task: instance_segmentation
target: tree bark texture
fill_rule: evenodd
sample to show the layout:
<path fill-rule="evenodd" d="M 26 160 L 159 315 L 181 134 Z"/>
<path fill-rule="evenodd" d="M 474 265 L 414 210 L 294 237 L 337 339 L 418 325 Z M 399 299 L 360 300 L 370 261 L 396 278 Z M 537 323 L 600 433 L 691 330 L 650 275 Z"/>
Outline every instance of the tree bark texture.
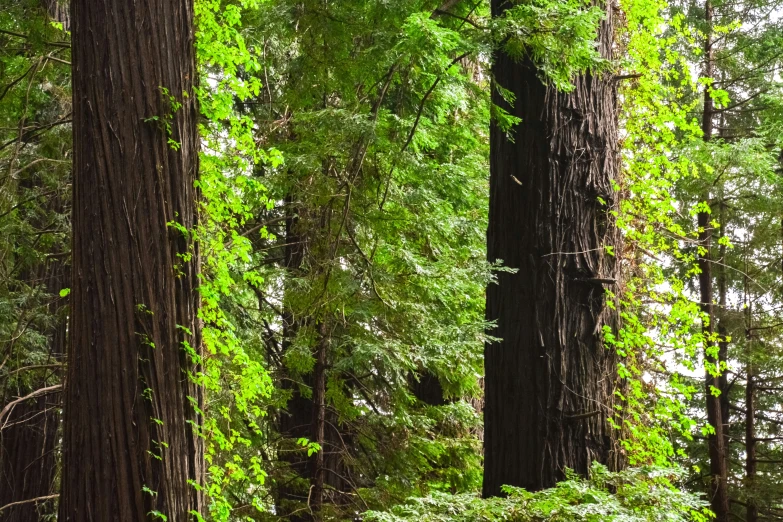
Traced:
<path fill-rule="evenodd" d="M 198 290 L 199 253 L 188 236 L 170 225 L 175 222 L 191 231 L 196 224 L 196 181 L 198 169 L 197 106 L 194 93 L 195 67 L 193 5 L 191 1 L 147 0 L 140 2 L 86 0 L 72 4 L 74 160 L 71 319 L 65 399 L 64 452 L 60 522 L 148 521 L 157 511 L 171 522 L 191 520 L 190 511 L 202 512 L 202 495 L 188 482 L 203 483 L 203 442 L 193 427 L 202 424 L 195 408 L 202 406 L 202 391 L 188 376 L 199 369 L 188 349 L 201 352 Z M 175 108 L 165 90 L 183 106 Z M 178 141 L 177 151 L 168 140 Z"/>
<path fill-rule="evenodd" d="M 59 393 L 42 395 L 26 401 L 15 407 L 12 413 L 4 422 L 7 426 L 0 435 L 2 439 L 0 462 L 0 507 L 18 502 L 51 495 L 55 489 L 57 432 L 59 423 L 57 412 Z M 32 522 L 42 520 L 44 515 L 51 514 L 54 510 L 50 502 L 30 502 L 9 507 L 0 512 L 0 519 L 4 522 Z"/>
<path fill-rule="evenodd" d="M 69 4 L 68 0 L 42 0 L 45 8 L 49 17 L 54 21 L 61 23 L 64 31 L 70 31 L 71 29 Z"/>
<path fill-rule="evenodd" d="M 499 272 L 498 283 L 488 285 L 486 318 L 498 324 L 490 333 L 502 340 L 485 345 L 485 394 L 484 427 L 485 471 L 483 489 L 484 497 L 498 495 L 503 484 L 538 490 L 555 485 L 568 467 L 585 476 L 592 461 L 611 463 L 619 458 L 608 419 L 612 414 L 613 392 L 616 379 L 616 355 L 601 342 L 603 326 L 616 326 L 616 313 L 605 306 L 606 288 L 613 289 L 618 275 L 616 260 L 604 248 L 619 245 L 619 235 L 608 212 L 616 206 L 612 182 L 618 175 L 616 88 L 611 79 L 587 74 L 574 78 L 574 91 L 565 94 L 543 84 L 530 61 L 516 62 L 500 51 L 495 57 L 492 71 L 496 82 L 517 96 L 512 108 L 493 89 L 493 102 L 523 120 L 512 130 L 513 141 L 493 123 L 491 133 L 488 259 L 516 269 L 516 273 Z M 598 40 L 602 56 L 611 56 L 612 10 L 607 6 L 607 19 L 601 24 Z M 499 16 L 507 3 L 503 0 L 492 0 L 493 16 Z"/>

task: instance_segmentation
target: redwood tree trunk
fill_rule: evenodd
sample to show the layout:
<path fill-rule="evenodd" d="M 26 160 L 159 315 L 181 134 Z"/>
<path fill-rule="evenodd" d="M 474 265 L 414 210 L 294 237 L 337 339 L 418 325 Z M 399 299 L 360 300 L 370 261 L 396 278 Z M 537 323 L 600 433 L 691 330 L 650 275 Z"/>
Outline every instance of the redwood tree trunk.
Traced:
<path fill-rule="evenodd" d="M 202 391 L 188 376 L 198 370 L 193 351 L 200 352 L 199 297 L 196 290 L 200 256 L 189 237 L 170 225 L 173 221 L 190 230 L 195 226 L 196 181 L 198 166 L 197 108 L 193 88 L 196 74 L 192 1 L 152 0 L 141 2 L 84 0 L 72 4 L 74 158 L 71 320 L 65 400 L 64 452 L 60 521 L 146 521 L 157 512 L 173 522 L 188 520 L 190 511 L 202 512 L 202 495 L 188 482 L 203 483 L 203 443 L 193 428 L 201 423 L 196 407 L 202 404 Z M 164 89 L 183 106 L 174 107 Z"/>
<path fill-rule="evenodd" d="M 494 80 L 517 96 L 513 109 L 493 90 L 493 101 L 523 120 L 513 131 L 513 143 L 494 123 L 491 129 L 491 164 L 488 240 L 488 259 L 518 270 L 514 273 L 499 272 L 498 283 L 487 288 L 487 319 L 498 323 L 490 333 L 503 340 L 485 345 L 485 453 L 484 496 L 498 495 L 502 484 L 537 490 L 549 487 L 564 476 L 565 467 L 586 475 L 592 460 L 608 463 L 619 456 L 614 451 L 614 437 L 606 418 L 611 416 L 616 369 L 615 354 L 601 343 L 602 327 L 615 324 L 616 316 L 605 304 L 606 287 L 614 284 L 618 273 L 615 260 L 604 248 L 617 245 L 619 235 L 608 214 L 616 201 L 612 185 L 618 170 L 616 92 L 612 78 L 584 75 L 574 79 L 575 90 L 565 94 L 543 84 L 530 61 L 517 62 L 501 52 L 496 54 L 493 69 Z M 598 32 L 602 56 L 611 56 L 612 12 L 607 6 L 607 18 Z M 507 1 L 492 0 L 493 15 L 498 17 Z"/>

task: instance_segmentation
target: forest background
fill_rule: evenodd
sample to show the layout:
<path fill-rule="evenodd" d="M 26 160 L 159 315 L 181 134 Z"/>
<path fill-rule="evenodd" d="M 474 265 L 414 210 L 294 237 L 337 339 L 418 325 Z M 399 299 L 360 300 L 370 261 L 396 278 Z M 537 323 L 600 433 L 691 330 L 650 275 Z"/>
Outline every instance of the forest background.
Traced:
<path fill-rule="evenodd" d="M 498 1 L 360 0 L 154 0 L 141 4 L 46 0 L 0 0 L 0 520 L 423 520 L 783 520 L 783 259 L 781 7 L 776 0 L 625 0 L 610 4 L 565 0 Z"/>

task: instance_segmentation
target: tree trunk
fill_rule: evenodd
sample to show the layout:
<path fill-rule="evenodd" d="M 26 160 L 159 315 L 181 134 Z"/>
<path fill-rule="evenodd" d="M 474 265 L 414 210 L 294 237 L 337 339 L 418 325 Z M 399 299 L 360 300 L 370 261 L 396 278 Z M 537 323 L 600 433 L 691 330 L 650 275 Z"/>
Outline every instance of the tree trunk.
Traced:
<path fill-rule="evenodd" d="M 311 401 L 300 393 L 298 383 L 286 378 L 281 384 L 281 389 L 290 391 L 291 396 L 284 411 L 279 412 L 278 427 L 282 437 L 289 439 L 288 444 L 281 449 L 281 461 L 286 462 L 293 475 L 280 482 L 277 488 L 276 512 L 292 521 L 303 521 L 312 520 L 307 509 L 301 509 L 299 503 L 307 500 L 308 490 L 302 488 L 299 479 L 309 477 L 307 461 L 302 455 L 301 449 L 295 441 L 300 438 L 310 438 L 309 429 L 313 414 Z M 283 262 L 287 272 L 286 279 L 297 277 L 302 266 L 307 245 L 305 241 L 306 236 L 301 232 L 300 215 L 301 209 L 295 204 L 293 196 L 286 196 L 284 208 L 288 214 L 285 223 L 285 242 Z M 281 352 L 283 356 L 290 350 L 301 327 L 301 320 L 295 316 L 288 304 L 284 302 L 282 322 L 283 327 Z"/>
<path fill-rule="evenodd" d="M 745 437 L 746 453 L 745 468 L 746 476 L 745 487 L 747 492 L 746 501 L 746 511 L 745 522 L 757 522 L 759 517 L 758 508 L 755 499 L 756 474 L 757 468 L 756 454 L 757 440 L 755 434 L 755 385 L 754 370 L 752 360 L 752 305 L 750 301 L 748 276 L 745 274 L 745 319 L 746 341 L 745 353 L 747 358 L 746 365 L 746 372 L 747 378 L 745 394 Z"/>
<path fill-rule="evenodd" d="M 542 84 L 537 71 L 530 61 L 517 62 L 499 51 L 493 65 L 494 80 L 517 96 L 513 109 L 493 89 L 493 101 L 523 120 L 514 130 L 513 142 L 493 123 L 491 133 L 488 259 L 516 269 L 516 273 L 499 272 L 498 283 L 487 288 L 487 319 L 498 323 L 490 333 L 503 340 L 485 346 L 485 469 L 483 489 L 484 497 L 498 495 L 502 485 L 520 486 L 532 491 L 550 487 L 564 477 L 565 467 L 586 475 L 592 461 L 607 463 L 619 457 L 607 418 L 611 416 L 616 370 L 615 354 L 601 343 L 602 327 L 615 324 L 616 314 L 605 306 L 606 288 L 615 284 L 618 272 L 616 261 L 604 248 L 618 245 L 618 233 L 608 213 L 616 205 L 612 183 L 618 171 L 616 92 L 612 79 L 588 74 L 574 78 L 574 91 L 565 94 Z M 607 19 L 600 25 L 599 44 L 603 57 L 611 56 L 612 10 L 607 4 Z M 499 16 L 507 2 L 492 0 L 493 16 Z"/>
<path fill-rule="evenodd" d="M 288 473 L 281 474 L 276 491 L 276 511 L 286 520 L 294 522 L 307 522 L 323 519 L 329 515 L 322 513 L 331 505 L 342 505 L 355 500 L 350 496 L 356 486 L 350 480 L 346 457 L 354 443 L 354 435 L 344 428 L 333 408 L 329 406 L 326 394 L 330 368 L 330 348 L 334 325 L 327 312 L 321 317 L 315 306 L 295 312 L 293 304 L 298 299 L 296 285 L 289 281 L 298 278 L 313 278 L 318 286 L 324 283 L 316 277 L 325 263 L 329 241 L 335 239 L 329 235 L 330 209 L 326 208 L 317 211 L 300 204 L 292 194 L 285 198 L 286 218 L 286 236 L 283 262 L 287 272 L 284 292 L 282 354 L 289 352 L 303 328 L 312 328 L 314 335 L 309 347 L 315 361 L 313 370 L 301 375 L 292 375 L 288 368 L 280 368 L 286 377 L 281 382 L 280 387 L 290 392 L 290 398 L 284 410 L 279 413 L 278 428 L 283 440 L 280 460 L 285 462 Z M 311 455 L 297 442 L 301 438 L 320 444 L 321 450 Z M 311 396 L 302 393 L 301 387 L 310 388 Z M 299 186 L 306 186 L 311 181 L 299 182 Z"/>
<path fill-rule="evenodd" d="M 197 435 L 204 392 L 188 377 L 197 370 L 201 346 L 198 285 L 199 254 L 189 235 L 171 225 L 194 229 L 198 161 L 197 106 L 194 92 L 195 70 L 193 5 L 191 1 L 153 0 L 144 3 L 86 0 L 72 4 L 73 42 L 73 111 L 74 155 L 71 319 L 65 399 L 64 451 L 60 522 L 145 521 L 161 515 L 173 522 L 188 520 L 190 511 L 202 512 L 202 496 L 195 486 L 203 483 L 203 440 Z"/>
<path fill-rule="evenodd" d="M 715 377 L 707 370 L 705 387 L 707 418 L 715 433 L 708 436 L 708 450 L 710 461 L 710 489 L 709 496 L 712 509 L 716 516 L 716 522 L 728 522 L 729 506 L 727 483 L 727 469 L 721 399 L 712 394 L 712 387 L 720 390 L 721 386 L 720 377 Z M 698 213 L 697 219 L 699 230 L 699 244 L 702 250 L 698 257 L 698 264 L 701 271 L 699 278 L 701 310 L 709 318 L 702 327 L 705 338 L 705 366 L 720 367 L 720 359 L 711 354 L 716 315 L 713 304 L 711 242 L 712 235 L 711 214 L 703 211 Z M 705 53 L 705 76 L 712 78 L 714 71 L 714 63 L 711 33 L 713 8 L 710 0 L 705 1 L 705 20 L 707 27 L 704 49 Z M 704 92 L 704 106 L 702 122 L 703 140 L 708 143 L 711 139 L 713 130 L 714 104 L 711 95 L 711 88 L 707 86 Z M 709 202 L 709 193 L 705 192 L 705 201 Z"/>
<path fill-rule="evenodd" d="M 753 366 L 749 359 L 746 365 L 747 379 L 746 392 L 745 396 L 746 420 L 746 486 L 748 493 L 746 500 L 747 505 L 746 510 L 746 522 L 757 522 L 759 514 L 755 499 L 756 493 L 754 488 L 756 480 L 756 449 L 757 441 L 755 435 L 755 412 L 754 405 L 755 387 L 753 371 Z M 750 357 L 750 350 L 748 350 L 748 357 Z"/>
<path fill-rule="evenodd" d="M 69 4 L 68 0 L 42 0 L 48 15 L 53 21 L 61 23 L 64 31 L 71 31 Z"/>
<path fill-rule="evenodd" d="M 313 455 L 311 475 L 312 489 L 311 504 L 316 520 L 321 520 L 320 513 L 324 498 L 325 453 L 327 450 L 325 437 L 326 417 L 326 366 L 329 341 L 328 324 L 323 320 L 318 327 L 318 336 L 316 350 L 316 362 L 313 377 L 313 412 L 311 429 L 313 441 L 319 444 L 322 449 Z"/>
<path fill-rule="evenodd" d="M 719 251 L 718 278 L 717 277 L 719 295 L 718 300 L 719 304 L 718 321 L 718 327 L 719 342 L 718 359 L 722 364 L 728 362 L 728 330 L 726 326 L 728 283 L 726 269 L 726 255 L 727 249 L 726 245 L 720 244 Z M 730 448 L 730 438 L 729 434 L 730 416 L 729 385 L 727 372 L 723 371 L 718 378 L 718 385 L 720 392 L 719 398 L 723 433 L 724 457 L 728 463 Z M 726 202 L 720 201 L 720 238 L 726 235 Z"/>
<path fill-rule="evenodd" d="M 59 423 L 57 412 L 58 394 L 46 394 L 17 405 L 3 423 L 7 426 L 0 435 L 2 439 L 0 462 L 0 508 L 13 503 L 26 501 L 52 495 L 55 491 L 57 429 Z M 42 520 L 45 515 L 50 515 L 56 511 L 52 506 L 53 500 L 37 502 L 27 502 L 3 509 L 0 513 L 0 519 L 4 522 L 32 522 Z"/>
<path fill-rule="evenodd" d="M 721 399 L 712 393 L 712 388 L 720 389 L 720 378 L 713 376 L 709 368 L 706 372 L 705 391 L 707 416 L 709 424 L 714 428 L 714 433 L 708 436 L 708 450 L 710 461 L 710 494 L 711 508 L 716 516 L 716 522 L 727 522 L 729 509 L 727 489 L 727 477 L 726 456 L 724 444 L 723 423 L 721 416 Z M 704 248 L 705 252 L 699 255 L 698 262 L 701 272 L 699 277 L 701 308 L 703 313 L 708 316 L 704 323 L 702 328 L 705 339 L 705 367 L 717 368 L 719 364 L 718 358 L 710 354 L 715 348 L 711 339 L 714 333 L 714 323 L 715 316 L 713 304 L 712 277 L 710 249 L 711 245 L 710 214 L 700 211 L 698 218 L 700 246 Z"/>

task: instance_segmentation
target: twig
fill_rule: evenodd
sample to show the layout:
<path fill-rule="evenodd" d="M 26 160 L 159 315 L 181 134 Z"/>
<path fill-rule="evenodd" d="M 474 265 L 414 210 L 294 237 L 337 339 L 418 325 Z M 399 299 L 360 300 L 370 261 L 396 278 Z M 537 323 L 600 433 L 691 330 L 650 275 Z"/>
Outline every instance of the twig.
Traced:
<path fill-rule="evenodd" d="M 54 495 L 43 496 L 21 501 L 13 502 L 0 507 L 0 512 L 11 507 L 18 505 L 48 500 L 54 499 L 59 497 L 59 494 L 52 494 Z"/>
<path fill-rule="evenodd" d="M 460 55 L 451 61 L 442 74 L 438 76 L 429 89 L 425 94 L 420 103 L 414 123 L 409 133 L 405 143 L 400 151 L 401 153 L 405 151 L 411 142 L 420 121 L 426 101 L 440 82 L 446 72 L 455 64 L 469 55 L 471 51 L 468 51 Z"/>
<path fill-rule="evenodd" d="M 10 413 L 16 405 L 26 400 L 60 390 L 63 386 L 59 384 L 36 390 L 27 395 L 10 402 L 0 412 L 0 424 L 2 424 L 6 416 L 10 415 Z M 0 428 L 1 431 L 4 428 Z"/>

